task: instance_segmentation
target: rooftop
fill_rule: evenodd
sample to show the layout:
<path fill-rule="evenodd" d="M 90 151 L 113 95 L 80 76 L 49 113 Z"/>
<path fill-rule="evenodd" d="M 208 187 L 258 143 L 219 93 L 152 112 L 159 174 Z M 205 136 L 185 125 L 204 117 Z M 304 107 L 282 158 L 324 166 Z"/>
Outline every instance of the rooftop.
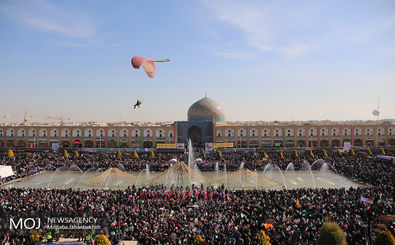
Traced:
<path fill-rule="evenodd" d="M 395 119 L 383 119 L 381 120 L 358 120 L 342 121 L 320 120 L 298 121 L 232 121 L 216 122 L 216 125 L 221 126 L 229 125 L 254 126 L 298 126 L 321 125 L 321 126 L 328 125 L 395 125 Z M 27 124 L 27 126 L 84 126 L 82 127 L 91 126 L 101 127 L 110 126 L 166 126 L 173 125 L 175 122 L 139 122 L 141 121 L 129 122 L 124 121 L 122 122 L 68 122 L 64 123 L 54 122 L 32 122 Z M 24 126 L 24 123 L 9 122 L 1 123 L 0 126 Z"/>

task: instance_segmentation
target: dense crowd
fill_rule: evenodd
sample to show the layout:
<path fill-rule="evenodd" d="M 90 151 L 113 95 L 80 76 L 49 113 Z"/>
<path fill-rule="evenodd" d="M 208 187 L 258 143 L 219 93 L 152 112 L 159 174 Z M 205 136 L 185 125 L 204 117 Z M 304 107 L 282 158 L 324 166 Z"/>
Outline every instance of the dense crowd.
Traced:
<path fill-rule="evenodd" d="M 192 244 L 198 236 L 204 237 L 208 244 L 257 244 L 257 233 L 262 229 L 270 236 L 272 244 L 314 244 L 318 238 L 320 228 L 325 220 L 332 220 L 339 224 L 345 232 L 349 244 L 365 244 L 367 235 L 365 226 L 368 221 L 376 225 L 381 215 L 394 214 L 393 208 L 395 167 L 391 162 L 377 158 L 375 153 L 371 155 L 365 152 L 350 153 L 346 154 L 328 150 L 326 157 L 321 151 L 314 152 L 314 157 L 308 153 L 283 152 L 283 156 L 277 152 L 264 153 L 252 152 L 224 152 L 220 158 L 217 153 L 207 154 L 205 158 L 201 152 L 195 152 L 195 157 L 202 159 L 196 163 L 202 171 L 214 171 L 215 167 L 232 171 L 237 170 L 243 161 L 245 168 L 263 170 L 267 164 L 274 163 L 284 170 L 292 162 L 296 170 L 305 168 L 307 162 L 310 166 L 318 159 L 322 158 L 330 166 L 332 170 L 371 185 L 367 188 L 331 189 L 259 190 L 228 190 L 223 187 L 215 189 L 211 187 L 174 187 L 154 186 L 142 188 L 131 187 L 125 190 L 20 189 L 16 188 L 0 189 L 0 242 L 6 239 L 13 244 L 22 244 L 24 233 L 9 230 L 9 217 L 93 217 L 98 218 L 97 223 L 101 228 L 96 233 L 108 231 L 110 236 L 114 233 L 122 239 L 139 241 L 143 244 Z M 83 154 L 79 157 L 66 158 L 61 154 L 38 153 L 31 157 L 22 152 L 11 159 L 5 152 L 1 157 L 0 165 L 11 165 L 18 178 L 46 170 L 62 169 L 67 170 L 72 166 L 77 166 L 84 171 L 94 168 L 118 167 L 130 171 L 140 171 L 148 165 L 153 171 L 162 171 L 168 168 L 174 158 L 187 162 L 188 154 L 141 154 L 139 159 L 126 155 L 118 158 L 115 154 Z M 360 200 L 362 196 L 373 201 L 373 205 Z M 80 236 L 69 231 L 66 236 Z M 264 224 L 272 224 L 273 228 L 266 228 Z M 7 182 L 15 177 L 3 179 Z M 390 155 L 395 152 L 387 151 Z"/>
<path fill-rule="evenodd" d="M 339 189 L 299 189 L 284 191 L 247 190 L 201 189 L 185 189 L 179 188 L 167 189 L 162 186 L 136 189 L 132 188 L 117 191 L 101 190 L 90 190 L 86 191 L 70 190 L 16 189 L 0 190 L 1 210 L 1 228 L 2 232 L 9 230 L 8 221 L 10 217 L 68 217 L 98 217 L 97 225 L 108 228 L 123 239 L 137 240 L 144 244 L 167 244 L 192 244 L 198 235 L 203 236 L 209 244 L 257 244 L 257 232 L 265 229 L 264 224 L 270 223 L 274 227 L 265 231 L 270 237 L 273 244 L 295 244 L 301 241 L 306 244 L 313 244 L 318 237 L 320 228 L 324 221 L 328 219 L 335 221 L 342 227 L 350 244 L 366 244 L 366 235 L 362 223 L 370 221 L 375 224 L 379 217 L 394 212 L 392 204 L 382 199 L 385 194 L 382 189 L 375 188 Z M 373 205 L 359 201 L 361 194 L 375 201 Z M 11 240 L 23 241 L 23 234 L 11 233 Z M 300 209 L 296 204 L 297 199 L 300 204 Z"/>

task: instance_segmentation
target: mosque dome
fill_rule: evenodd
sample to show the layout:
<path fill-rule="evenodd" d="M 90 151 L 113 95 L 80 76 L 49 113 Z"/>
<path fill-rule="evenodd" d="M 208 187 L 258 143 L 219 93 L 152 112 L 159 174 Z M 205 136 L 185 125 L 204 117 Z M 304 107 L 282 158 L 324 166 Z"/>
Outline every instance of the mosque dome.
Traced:
<path fill-rule="evenodd" d="M 223 121 L 225 120 L 225 116 L 224 109 L 214 100 L 210 98 L 206 97 L 205 97 L 192 104 L 188 110 L 188 121 Z"/>

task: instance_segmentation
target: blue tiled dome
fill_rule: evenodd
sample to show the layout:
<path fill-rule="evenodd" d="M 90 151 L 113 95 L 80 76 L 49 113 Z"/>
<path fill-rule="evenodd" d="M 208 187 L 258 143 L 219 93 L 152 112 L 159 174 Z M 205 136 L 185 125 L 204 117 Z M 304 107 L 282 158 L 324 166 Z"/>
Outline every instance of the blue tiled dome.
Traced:
<path fill-rule="evenodd" d="M 205 97 L 192 104 L 190 107 L 188 111 L 188 121 L 223 121 L 225 120 L 225 116 L 224 109 L 214 100 L 210 98 L 206 97 Z"/>

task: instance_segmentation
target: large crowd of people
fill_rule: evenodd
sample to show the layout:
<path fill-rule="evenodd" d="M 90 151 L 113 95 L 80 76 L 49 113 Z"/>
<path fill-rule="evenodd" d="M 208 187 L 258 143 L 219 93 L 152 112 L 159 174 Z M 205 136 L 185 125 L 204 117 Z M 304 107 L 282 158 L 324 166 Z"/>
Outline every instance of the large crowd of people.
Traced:
<path fill-rule="evenodd" d="M 107 232 L 108 236 L 112 236 L 127 240 L 136 240 L 144 244 L 193 244 L 198 236 L 203 237 L 208 244 L 258 244 L 258 231 L 263 230 L 269 235 L 272 244 L 314 244 L 318 238 L 321 225 L 327 220 L 332 220 L 339 224 L 344 231 L 349 244 L 365 244 L 367 237 L 366 223 L 377 224 L 381 216 L 394 213 L 393 202 L 395 194 L 393 184 L 395 165 L 389 161 L 377 157 L 380 152 L 369 153 L 363 150 L 354 152 L 344 153 L 327 150 L 325 155 L 322 150 L 316 150 L 313 155 L 309 151 L 296 153 L 292 151 L 252 152 L 229 152 L 204 154 L 200 151 L 195 152 L 195 157 L 200 159 L 197 164 L 201 171 L 214 171 L 216 166 L 221 169 L 226 167 L 228 171 L 236 171 L 244 161 L 244 167 L 254 170 L 263 170 L 267 164 L 274 163 L 284 170 L 292 162 L 296 170 L 304 169 L 306 162 L 310 165 L 318 159 L 322 159 L 336 172 L 365 183 L 367 187 L 344 189 L 330 189 L 258 190 L 229 190 L 222 186 L 217 188 L 203 186 L 181 187 L 166 187 L 161 185 L 142 187 L 130 187 L 124 190 L 29 189 L 14 188 L 0 189 L 0 241 L 7 241 L 11 244 L 24 244 L 26 231 L 10 230 L 9 217 L 95 217 L 100 228 L 95 230 L 96 233 Z M 140 171 L 148 166 L 152 171 L 163 171 L 170 167 L 171 159 L 187 162 L 188 153 L 140 154 L 138 159 L 131 154 L 124 155 L 95 153 L 81 153 L 79 157 L 75 156 L 65 157 L 63 153 L 42 153 L 28 154 L 24 152 L 16 153 L 14 157 L 8 157 L 6 151 L 0 155 L 0 165 L 11 165 L 16 175 L 1 179 L 3 183 L 47 170 L 70 170 L 73 165 L 84 171 L 94 168 L 103 170 L 112 167 L 118 167 L 128 171 Z M 62 230 L 64 236 L 82 236 L 85 231 Z M 386 155 L 394 155 L 394 151 L 387 150 Z M 361 196 L 370 202 L 361 201 Z"/>

